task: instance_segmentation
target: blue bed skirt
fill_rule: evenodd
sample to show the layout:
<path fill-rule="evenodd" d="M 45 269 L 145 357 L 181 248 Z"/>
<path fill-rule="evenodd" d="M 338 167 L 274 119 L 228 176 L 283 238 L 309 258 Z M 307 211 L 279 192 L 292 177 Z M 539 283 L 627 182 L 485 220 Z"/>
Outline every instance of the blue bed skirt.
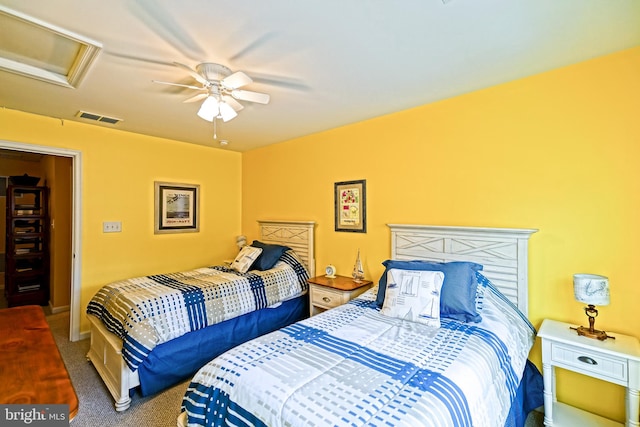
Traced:
<path fill-rule="evenodd" d="M 203 366 L 214 358 L 228 350 L 242 343 L 264 334 L 271 332 L 303 319 L 309 317 L 308 295 L 306 294 L 297 298 L 283 302 L 278 308 L 265 308 L 188 334 L 157 346 L 138 369 L 140 384 L 140 393 L 145 396 L 157 393 L 191 377 Z"/>
<path fill-rule="evenodd" d="M 527 360 L 523 376 L 515 398 L 512 404 L 508 418 L 505 427 L 524 427 L 527 416 L 529 412 L 543 405 L 543 379 L 541 373 L 531 361 Z"/>

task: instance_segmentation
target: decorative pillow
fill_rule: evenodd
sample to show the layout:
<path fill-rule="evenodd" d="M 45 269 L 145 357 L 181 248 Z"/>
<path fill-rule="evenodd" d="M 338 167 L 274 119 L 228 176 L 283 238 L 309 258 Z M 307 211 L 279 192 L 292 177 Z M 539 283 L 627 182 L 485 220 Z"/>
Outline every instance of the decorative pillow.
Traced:
<path fill-rule="evenodd" d="M 235 270 L 241 273 L 246 273 L 250 268 L 255 261 L 262 252 L 262 249 L 251 246 L 244 246 L 240 251 L 234 260 L 231 265 L 231 269 Z"/>
<path fill-rule="evenodd" d="M 483 275 L 479 272 L 476 271 L 477 288 L 476 292 L 475 303 L 476 312 L 480 314 L 483 308 L 484 304 L 484 295 L 486 288 L 490 285 L 490 281 Z"/>
<path fill-rule="evenodd" d="M 258 257 L 251 268 L 263 271 L 273 268 L 284 252 L 290 249 L 289 247 L 280 245 L 272 244 L 268 244 L 261 242 L 255 239 L 251 245 L 251 246 L 263 249 L 262 252 Z"/>
<path fill-rule="evenodd" d="M 482 318 L 476 309 L 476 299 L 477 281 L 475 273 L 483 269 L 482 265 L 471 262 L 461 262 L 457 261 L 445 263 L 419 260 L 404 261 L 394 260 L 388 260 L 381 263 L 387 268 L 380 279 L 376 301 L 377 307 L 382 307 L 384 301 L 387 281 L 387 271 L 392 268 L 409 270 L 428 271 L 440 271 L 444 273 L 444 282 L 442 288 L 440 302 L 440 317 L 449 318 L 466 322 L 480 322 Z"/>
<path fill-rule="evenodd" d="M 444 273 L 437 271 L 425 271 L 390 269 L 387 273 L 387 282 L 384 303 L 380 314 L 424 324 L 433 327 L 440 327 L 440 293 L 444 279 Z"/>

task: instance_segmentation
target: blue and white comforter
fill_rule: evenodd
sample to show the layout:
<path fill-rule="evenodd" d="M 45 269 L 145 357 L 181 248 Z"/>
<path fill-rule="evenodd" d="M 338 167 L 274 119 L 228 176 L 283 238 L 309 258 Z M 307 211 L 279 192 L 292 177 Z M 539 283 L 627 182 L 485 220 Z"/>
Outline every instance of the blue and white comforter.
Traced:
<path fill-rule="evenodd" d="M 485 279 L 482 284 L 482 323 L 468 323 L 442 318 L 442 326 L 437 328 L 381 315 L 370 303 L 375 297 L 375 288 L 349 303 L 248 342 L 216 358 L 197 373 L 185 394 L 182 409 L 187 411 L 188 425 L 282 426 L 503 426 L 522 376 L 528 354 L 535 338 L 535 328 Z"/>
<path fill-rule="evenodd" d="M 264 271 L 253 271 L 243 274 L 222 266 L 206 267 L 184 272 L 140 277 L 111 283 L 100 289 L 88 304 L 87 313 L 99 317 L 108 330 L 123 340 L 123 358 L 133 372 L 156 346 L 193 331 L 257 310 L 268 307 L 301 295 L 307 291 L 308 272 L 293 251 L 287 251 L 272 269 Z"/>

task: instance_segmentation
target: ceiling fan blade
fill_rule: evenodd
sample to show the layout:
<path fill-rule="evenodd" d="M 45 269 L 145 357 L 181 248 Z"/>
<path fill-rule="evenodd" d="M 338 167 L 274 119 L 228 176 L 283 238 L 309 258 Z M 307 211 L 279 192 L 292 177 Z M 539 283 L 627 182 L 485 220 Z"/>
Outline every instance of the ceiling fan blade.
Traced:
<path fill-rule="evenodd" d="M 191 85 L 187 85 L 178 83 L 169 82 L 154 80 L 152 80 L 153 83 L 157 83 L 167 85 L 182 87 L 197 90 L 202 90 L 206 88 Z"/>
<path fill-rule="evenodd" d="M 236 89 L 240 87 L 244 86 L 253 82 L 251 78 L 242 71 L 238 71 L 225 78 L 220 81 L 224 87 L 231 89 Z"/>
<path fill-rule="evenodd" d="M 183 101 L 183 103 L 186 103 L 197 102 L 197 101 L 205 99 L 205 98 L 210 95 L 207 93 L 200 93 Z"/>
<path fill-rule="evenodd" d="M 103 50 L 103 53 L 114 57 L 128 60 L 132 60 L 145 63 L 161 65 L 166 66 L 173 66 L 174 63 L 158 59 L 132 55 L 116 52 L 112 52 L 107 50 Z"/>
<path fill-rule="evenodd" d="M 265 104 L 269 103 L 271 97 L 267 94 L 256 92 L 236 89 L 231 92 L 232 96 L 237 99 L 242 100 L 258 103 Z"/>
<path fill-rule="evenodd" d="M 260 77 L 253 75 L 254 82 L 261 84 L 277 86 L 289 89 L 303 91 L 310 91 L 310 87 L 302 82 L 292 79 L 286 79 L 275 77 L 276 78 L 266 77 Z"/>
<path fill-rule="evenodd" d="M 229 62 L 232 63 L 245 56 L 260 48 L 271 39 L 272 39 L 277 35 L 273 32 L 269 32 L 261 36 L 250 43 L 235 54 L 229 57 Z"/>
<path fill-rule="evenodd" d="M 127 2 L 128 7 L 131 11 L 146 27 L 171 46 L 178 52 L 192 59 L 206 56 L 206 53 L 184 27 L 166 7 L 164 8 L 156 0 L 135 0 L 137 1 Z"/>
<path fill-rule="evenodd" d="M 190 67 L 184 64 L 177 62 L 173 62 L 173 64 L 183 69 L 188 72 L 191 76 L 206 87 L 210 86 L 210 82 Z"/>
<path fill-rule="evenodd" d="M 237 101 L 232 97 L 228 95 L 223 95 L 225 96 L 222 96 L 223 101 L 230 105 L 236 112 L 241 110 L 245 107 Z"/>

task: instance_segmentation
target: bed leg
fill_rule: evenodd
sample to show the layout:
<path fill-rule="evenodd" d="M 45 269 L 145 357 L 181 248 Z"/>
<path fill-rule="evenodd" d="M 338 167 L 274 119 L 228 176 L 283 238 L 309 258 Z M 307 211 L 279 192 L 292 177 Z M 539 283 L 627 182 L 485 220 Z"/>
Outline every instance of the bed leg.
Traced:
<path fill-rule="evenodd" d="M 132 399 L 128 397 L 126 398 L 121 398 L 121 400 L 115 402 L 115 409 L 117 412 L 121 412 L 127 410 L 130 406 Z"/>

